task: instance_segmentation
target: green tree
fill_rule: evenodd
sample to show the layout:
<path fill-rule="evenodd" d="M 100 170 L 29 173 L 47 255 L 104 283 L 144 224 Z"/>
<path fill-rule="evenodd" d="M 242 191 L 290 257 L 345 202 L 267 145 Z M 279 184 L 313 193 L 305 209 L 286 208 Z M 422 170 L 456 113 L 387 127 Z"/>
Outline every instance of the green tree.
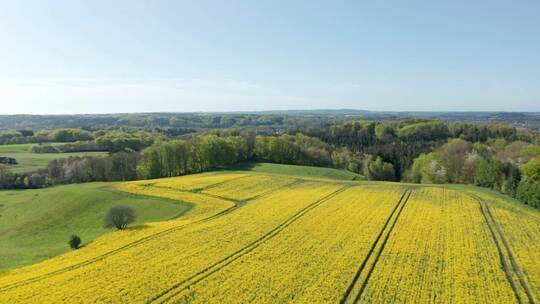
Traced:
<path fill-rule="evenodd" d="M 462 181 L 463 173 L 464 166 L 467 155 L 472 149 L 472 144 L 466 141 L 459 139 L 452 139 L 447 143 L 437 150 L 436 154 L 438 159 L 447 171 L 448 180 L 453 183 L 457 183 Z"/>
<path fill-rule="evenodd" d="M 498 188 L 498 183 L 501 173 L 501 167 L 499 162 L 492 160 L 481 159 L 479 163 L 476 171 L 475 178 L 475 184 L 479 186 L 491 188 Z"/>
<path fill-rule="evenodd" d="M 540 208 L 540 180 L 536 179 L 526 179 L 521 181 L 517 190 L 516 197 L 520 201 L 533 207 Z"/>
<path fill-rule="evenodd" d="M 448 138 L 450 134 L 448 127 L 445 123 L 438 121 L 425 121 L 421 122 L 408 124 L 399 129 L 398 134 L 399 138 L 409 141 L 423 141 L 440 140 L 444 140 Z"/>
<path fill-rule="evenodd" d="M 375 132 L 377 140 L 382 141 L 389 141 L 393 140 L 396 136 L 396 131 L 394 127 L 390 125 L 386 124 L 377 124 L 375 128 Z"/>
<path fill-rule="evenodd" d="M 501 188 L 501 192 L 502 192 L 511 196 L 514 197 L 516 196 L 517 192 L 521 179 L 521 174 L 518 167 L 510 163 L 506 163 L 508 164 L 504 164 L 505 178 L 505 179 Z"/>
<path fill-rule="evenodd" d="M 356 153 L 351 151 L 347 148 L 340 148 L 342 149 L 337 149 L 333 151 L 331 155 L 332 163 L 333 167 L 345 169 L 349 171 L 357 173 L 361 173 L 362 169 L 362 156 L 360 153 Z"/>
<path fill-rule="evenodd" d="M 378 157 L 374 158 L 373 156 L 367 156 L 364 162 L 364 176 L 370 180 L 381 180 L 390 181 L 395 180 L 395 173 L 393 165 L 389 163 L 383 162 L 382 158 Z"/>
<path fill-rule="evenodd" d="M 427 154 L 422 154 L 414 160 L 411 170 L 411 181 L 418 183 L 436 183 L 438 184 L 447 182 L 447 175 L 446 170 L 437 159 L 434 153 L 429 153 Z"/>
<path fill-rule="evenodd" d="M 490 147 L 487 145 L 479 142 L 475 142 L 473 145 L 473 149 L 478 153 L 478 155 L 486 159 L 488 159 L 492 157 L 492 155 Z"/>
<path fill-rule="evenodd" d="M 119 230 L 126 229 L 127 225 L 135 221 L 136 217 L 136 214 L 134 209 L 130 207 L 123 205 L 116 205 L 109 210 L 106 215 L 104 221 L 104 228 L 111 228 L 115 227 Z"/>
<path fill-rule="evenodd" d="M 534 179 L 540 179 L 540 157 L 535 157 L 521 167 L 521 169 L 523 173 L 527 178 Z"/>
<path fill-rule="evenodd" d="M 162 169 L 162 165 L 159 151 L 159 147 L 153 146 L 154 147 L 149 147 L 144 150 L 142 154 L 141 159 L 137 167 L 137 174 L 139 178 L 144 179 L 149 179 L 161 177 Z"/>

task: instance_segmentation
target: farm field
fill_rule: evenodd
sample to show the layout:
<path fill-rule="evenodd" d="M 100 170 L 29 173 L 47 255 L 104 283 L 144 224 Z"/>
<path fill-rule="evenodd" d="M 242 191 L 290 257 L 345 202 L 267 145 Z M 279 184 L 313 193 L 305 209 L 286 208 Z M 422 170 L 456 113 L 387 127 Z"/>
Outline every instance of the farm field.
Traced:
<path fill-rule="evenodd" d="M 172 178 L 131 182 L 115 185 L 117 191 L 191 203 L 191 208 L 177 218 L 138 225 L 126 230 L 103 235 L 80 250 L 72 251 L 34 265 L 12 270 L 0 275 L 0 303 L 60 302 L 77 303 L 113 302 L 134 303 L 282 303 L 286 302 L 305 303 L 424 303 L 535 303 L 540 297 L 540 269 L 538 261 L 540 249 L 540 215 L 537 211 L 472 187 L 448 187 L 414 186 L 405 184 L 351 181 L 246 171 L 224 171 Z"/>
<path fill-rule="evenodd" d="M 234 171 L 238 170 L 243 171 L 247 171 L 263 173 L 278 174 L 283 174 L 303 178 L 317 178 L 339 180 L 362 180 L 365 178 L 358 174 L 342 169 L 306 166 L 281 164 L 254 162 L 248 162 L 229 167 L 229 169 Z"/>
<path fill-rule="evenodd" d="M 67 153 L 32 153 L 32 146 L 37 144 L 17 144 L 13 145 L 0 145 L 0 157 L 8 157 L 16 159 L 18 163 L 17 165 L 9 165 L 12 171 L 18 173 L 30 172 L 46 168 L 50 161 L 57 159 L 67 158 L 71 156 L 97 156 L 106 155 L 106 152 L 89 152 Z"/>

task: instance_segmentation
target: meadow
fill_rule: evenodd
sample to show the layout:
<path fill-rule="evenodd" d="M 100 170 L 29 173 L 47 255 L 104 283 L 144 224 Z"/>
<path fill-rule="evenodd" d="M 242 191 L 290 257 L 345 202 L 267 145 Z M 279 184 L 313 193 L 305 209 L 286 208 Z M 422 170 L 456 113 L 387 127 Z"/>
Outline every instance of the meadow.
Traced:
<path fill-rule="evenodd" d="M 0 272 L 5 270 L 38 262 L 55 256 L 70 250 L 66 243 L 71 234 L 79 235 L 82 239 L 83 245 L 112 230 L 103 228 L 103 217 L 107 210 L 112 206 L 119 203 L 133 207 L 139 215 L 136 225 L 146 222 L 170 219 L 181 215 L 190 208 L 191 204 L 174 200 L 132 194 L 115 190 L 113 183 L 90 183 L 61 186 L 36 190 L 24 190 L 0 191 Z"/>
<path fill-rule="evenodd" d="M 275 174 L 280 174 L 304 178 L 316 178 L 338 180 L 361 180 L 365 179 L 363 176 L 343 169 L 338 169 L 321 167 L 279 164 L 259 162 L 248 162 L 246 163 L 242 163 L 228 168 L 225 170 L 238 171 L 248 171 Z"/>
<path fill-rule="evenodd" d="M 13 145 L 0 145 L 0 157 L 9 157 L 17 160 L 18 164 L 14 165 L 9 165 L 9 167 L 13 172 L 20 173 L 32 172 L 37 170 L 46 168 L 51 160 L 67 158 L 71 156 L 99 156 L 108 154 L 103 152 L 88 152 L 66 153 L 32 153 L 32 147 L 36 144 L 15 144 Z"/>
<path fill-rule="evenodd" d="M 155 199 L 150 205 L 170 204 L 174 201 L 189 202 L 182 216 L 139 224 L 153 219 L 139 219 L 139 223 L 126 230 L 102 235 L 81 249 L 68 252 L 36 264 L 8 271 L 0 276 L 0 303 L 58 302 L 81 303 L 109 302 L 142 303 L 285 303 L 405 303 L 535 303 L 540 297 L 540 212 L 486 191 L 471 187 L 420 186 L 407 184 L 355 181 L 348 179 L 325 179 L 323 175 L 275 174 L 280 168 L 273 167 L 274 173 L 251 171 L 224 171 L 115 184 L 113 194 Z M 163 210 L 163 215 L 175 212 Z"/>

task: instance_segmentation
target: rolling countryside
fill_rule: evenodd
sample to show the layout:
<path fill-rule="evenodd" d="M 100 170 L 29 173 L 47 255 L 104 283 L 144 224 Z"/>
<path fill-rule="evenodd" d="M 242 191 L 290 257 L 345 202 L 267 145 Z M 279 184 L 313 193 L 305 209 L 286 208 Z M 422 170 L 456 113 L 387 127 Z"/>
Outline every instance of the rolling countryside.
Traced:
<path fill-rule="evenodd" d="M 540 295 L 540 241 L 540 215 L 536 210 L 472 187 L 453 188 L 449 187 L 378 182 L 351 181 L 245 171 L 224 171 L 170 178 L 129 182 L 114 185 L 119 192 L 191 203 L 193 207 L 179 218 L 148 223 L 105 235 L 82 248 L 30 266 L 5 272 L 0 278 L 0 301 L 4 303 L 25 303 L 47 298 L 52 302 L 64 302 L 69 293 L 69 302 L 192 303 L 225 302 L 296 303 L 421 302 L 450 303 L 472 302 L 483 303 L 534 303 Z M 71 295 L 69 290 L 79 290 Z"/>
<path fill-rule="evenodd" d="M 0 0 L 0 257 L 0 304 L 540 304 L 540 1 L 316 1 L 24 0 Z"/>

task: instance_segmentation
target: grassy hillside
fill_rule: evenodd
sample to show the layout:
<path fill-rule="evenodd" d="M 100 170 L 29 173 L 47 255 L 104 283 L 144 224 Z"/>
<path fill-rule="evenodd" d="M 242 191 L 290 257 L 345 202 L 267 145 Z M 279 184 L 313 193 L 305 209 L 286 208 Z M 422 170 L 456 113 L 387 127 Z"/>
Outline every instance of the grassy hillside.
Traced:
<path fill-rule="evenodd" d="M 0 191 L 0 271 L 33 263 L 49 258 L 69 250 L 67 240 L 71 234 L 77 234 L 82 238 L 83 243 L 87 243 L 103 234 L 114 231 L 102 228 L 104 215 L 111 206 L 118 204 L 132 206 L 138 213 L 137 225 L 148 221 L 165 220 L 178 216 L 190 208 L 189 204 L 171 200 L 134 195 L 112 189 L 110 183 L 92 183 L 63 186 L 37 190 L 11 191 Z"/>
<path fill-rule="evenodd" d="M 48 164 L 51 160 L 65 158 L 72 156 L 96 156 L 105 155 L 105 152 L 91 152 L 69 153 L 32 153 L 32 146 L 36 144 L 19 144 L 15 145 L 0 145 L 0 157 L 8 157 L 15 158 L 19 164 L 10 166 L 13 172 L 17 172 L 19 173 L 35 171 L 39 169 L 46 168 Z"/>
<path fill-rule="evenodd" d="M 251 171 L 264 173 L 281 174 L 300 177 L 318 178 L 340 180 L 363 180 L 362 176 L 349 171 L 338 169 L 319 167 L 303 166 L 266 163 L 245 163 L 227 168 L 228 170 Z"/>
<path fill-rule="evenodd" d="M 459 189 L 407 185 L 395 183 L 355 182 L 338 180 L 306 179 L 295 176 L 229 171 L 121 184 L 118 188 L 126 192 L 192 202 L 194 207 L 181 218 L 147 225 L 138 229 L 107 234 L 83 248 L 31 266 L 0 275 L 0 303 L 60 302 L 68 298 L 71 302 L 180 303 L 238 302 L 277 303 L 354 303 L 358 302 L 377 303 L 533 303 L 540 295 L 540 213 L 475 188 Z"/>

